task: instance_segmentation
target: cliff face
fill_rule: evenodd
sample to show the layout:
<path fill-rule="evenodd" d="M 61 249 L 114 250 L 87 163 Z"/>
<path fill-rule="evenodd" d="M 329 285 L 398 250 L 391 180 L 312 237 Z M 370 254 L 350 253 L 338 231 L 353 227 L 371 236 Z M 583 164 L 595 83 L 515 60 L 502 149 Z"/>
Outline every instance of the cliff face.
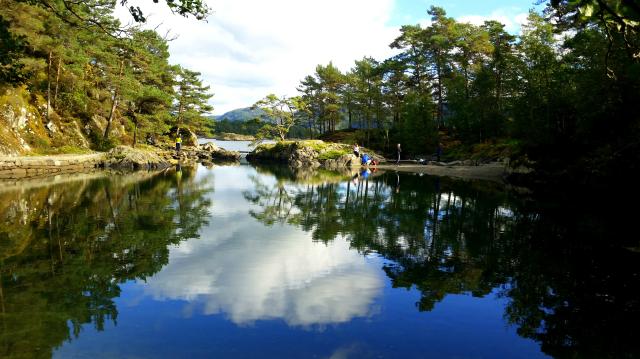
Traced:
<path fill-rule="evenodd" d="M 0 97 L 0 155 L 48 154 L 73 149 L 88 149 L 92 147 L 92 138 L 101 138 L 107 121 L 100 116 L 94 116 L 90 119 L 86 120 L 62 117 L 52 110 L 48 119 L 46 115 L 47 109 L 46 100 L 39 96 L 32 96 L 25 87 L 0 90 Z M 115 122 L 111 136 L 121 140 L 127 136 L 124 126 Z"/>

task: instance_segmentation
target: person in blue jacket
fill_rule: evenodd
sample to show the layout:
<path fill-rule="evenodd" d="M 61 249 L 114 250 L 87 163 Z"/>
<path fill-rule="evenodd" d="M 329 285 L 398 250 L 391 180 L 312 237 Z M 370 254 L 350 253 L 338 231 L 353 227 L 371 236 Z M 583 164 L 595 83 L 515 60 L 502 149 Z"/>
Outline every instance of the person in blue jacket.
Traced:
<path fill-rule="evenodd" d="M 367 165 L 369 164 L 371 160 L 368 154 L 367 155 L 366 153 L 362 155 L 362 160 L 361 160 L 362 165 Z"/>

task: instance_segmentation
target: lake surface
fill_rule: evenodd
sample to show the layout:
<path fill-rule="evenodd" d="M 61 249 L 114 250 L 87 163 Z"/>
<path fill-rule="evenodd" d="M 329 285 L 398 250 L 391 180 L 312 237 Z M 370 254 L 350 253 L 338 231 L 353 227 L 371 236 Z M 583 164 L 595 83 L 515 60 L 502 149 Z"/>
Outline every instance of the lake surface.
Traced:
<path fill-rule="evenodd" d="M 198 139 L 199 144 L 203 144 L 208 142 L 212 142 L 217 145 L 217 146 L 230 151 L 236 151 L 249 152 L 254 149 L 251 146 L 251 141 L 231 141 L 211 139 L 203 138 Z M 263 143 L 271 143 L 274 141 L 268 140 L 267 141 L 263 141 Z"/>
<path fill-rule="evenodd" d="M 516 198 L 493 184 L 462 182 L 414 174 L 364 173 L 360 177 L 323 171 L 294 173 L 285 168 L 241 166 L 188 167 L 157 173 L 66 175 L 39 181 L 3 182 L 0 191 L 0 358 L 257 358 L 631 358 L 640 355 L 639 253 L 611 243 L 617 234 L 605 219 L 562 205 Z"/>

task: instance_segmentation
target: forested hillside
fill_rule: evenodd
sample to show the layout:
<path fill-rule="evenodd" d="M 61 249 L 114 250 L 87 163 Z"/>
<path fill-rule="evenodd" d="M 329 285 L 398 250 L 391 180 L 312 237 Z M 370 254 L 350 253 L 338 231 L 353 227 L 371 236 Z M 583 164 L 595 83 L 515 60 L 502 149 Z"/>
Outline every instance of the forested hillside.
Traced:
<path fill-rule="evenodd" d="M 331 63 L 317 66 L 316 71 L 302 80 L 298 89 L 309 108 L 298 117 L 316 137 L 345 127 L 356 129 L 354 138 L 368 146 L 393 150 L 396 142 L 400 142 L 408 155 L 429 154 L 435 152 L 442 135 L 460 148 L 481 144 L 506 147 L 516 156 L 536 166 L 540 173 L 579 175 L 580 181 L 599 181 L 604 177 L 622 176 L 628 170 L 636 170 L 639 161 L 640 75 L 640 11 L 633 1 L 551 1 L 542 15 L 532 11 L 518 35 L 506 32 L 504 25 L 496 21 L 487 21 L 480 26 L 458 22 L 439 7 L 431 7 L 428 12 L 431 21 L 427 26 L 407 25 L 401 27 L 400 35 L 389 45 L 400 52 L 397 56 L 381 61 L 368 57 L 355 61 L 353 68 L 344 74 Z"/>
<path fill-rule="evenodd" d="M 184 129 L 181 134 L 187 134 L 188 130 L 203 134 L 209 131 L 205 115 L 213 110 L 207 103 L 210 97 L 209 87 L 202 84 L 198 73 L 170 63 L 167 40 L 156 32 L 136 26 L 125 26 L 115 19 L 113 13 L 116 2 L 94 1 L 79 2 L 59 1 L 16 1 L 0 0 L 0 37 L 2 41 L 2 53 L 0 57 L 0 153 L 12 153 L 76 151 L 88 148 L 106 149 L 117 144 L 134 145 L 141 142 L 155 142 Z M 132 7 L 132 14 L 140 20 L 141 12 Z"/>

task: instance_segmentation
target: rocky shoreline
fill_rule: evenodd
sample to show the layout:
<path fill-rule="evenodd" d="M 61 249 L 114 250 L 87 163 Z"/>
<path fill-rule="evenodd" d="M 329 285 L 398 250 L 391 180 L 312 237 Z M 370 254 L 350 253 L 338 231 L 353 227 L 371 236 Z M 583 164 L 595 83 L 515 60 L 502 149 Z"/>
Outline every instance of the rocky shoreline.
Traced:
<path fill-rule="evenodd" d="M 278 163 L 285 164 L 295 170 L 320 169 L 335 171 L 357 171 L 367 168 L 389 171 L 424 173 L 429 175 L 450 177 L 464 179 L 477 179 L 506 184 L 508 176 L 514 173 L 526 173 L 531 170 L 524 168 L 512 168 L 507 161 L 478 164 L 467 161 L 458 161 L 446 163 L 432 161 L 425 164 L 405 161 L 398 165 L 367 149 L 363 149 L 361 153 L 366 153 L 379 163 L 377 166 L 362 166 L 359 158 L 352 153 L 350 144 L 329 143 L 317 140 L 289 141 L 260 145 L 253 151 L 247 155 L 247 160 L 253 164 Z M 185 146 L 178 155 L 169 145 L 162 148 L 133 148 L 125 146 L 118 146 L 107 152 L 78 155 L 63 155 L 0 157 L 0 179 L 36 178 L 61 173 L 81 172 L 93 169 L 140 170 L 156 170 L 163 169 L 179 164 L 186 165 L 200 163 L 207 166 L 219 163 L 238 163 L 241 156 L 239 152 L 225 150 L 210 142 L 197 146 Z"/>
<path fill-rule="evenodd" d="M 432 175 L 474 180 L 483 180 L 501 183 L 506 183 L 509 176 L 514 173 L 525 174 L 532 170 L 525 168 L 512 168 L 507 160 L 496 162 L 461 161 L 445 162 L 430 161 L 422 164 L 414 161 L 402 161 L 398 166 L 393 162 L 389 162 L 383 157 L 367 149 L 362 149 L 361 153 L 366 153 L 380 164 L 373 166 L 363 166 L 359 158 L 351 153 L 351 146 L 344 144 L 305 140 L 307 141 L 290 141 L 258 146 L 254 151 L 247 155 L 247 161 L 254 163 L 272 162 L 286 164 L 293 169 L 307 168 L 311 169 L 322 168 L 330 170 L 356 169 L 367 168 L 390 171 L 421 173 Z"/>
<path fill-rule="evenodd" d="M 13 178 L 34 177 L 65 172 L 74 172 L 98 167 L 105 159 L 105 153 L 92 153 L 94 154 L 74 155 L 27 156 L 5 157 L 0 157 L 0 178 Z"/>
<path fill-rule="evenodd" d="M 222 162 L 237 162 L 240 158 L 240 153 L 222 149 L 210 142 L 200 146 L 185 146 L 178 154 L 168 147 L 164 148 L 141 149 L 124 146 L 118 146 L 107 152 L 100 152 L 88 154 L 76 155 L 14 156 L 0 156 L 0 179 L 7 179 L 30 178 L 66 173 L 80 172 L 98 168 L 125 170 L 154 170 L 167 168 L 179 164 L 185 164 L 202 163 L 206 165 Z"/>

